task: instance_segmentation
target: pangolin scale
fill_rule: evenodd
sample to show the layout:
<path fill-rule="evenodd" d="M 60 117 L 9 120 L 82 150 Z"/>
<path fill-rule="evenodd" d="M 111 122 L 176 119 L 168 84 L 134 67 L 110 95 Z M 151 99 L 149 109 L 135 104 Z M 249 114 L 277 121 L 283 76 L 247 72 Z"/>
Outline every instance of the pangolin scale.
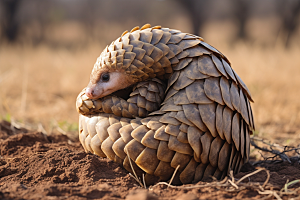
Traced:
<path fill-rule="evenodd" d="M 239 171 L 242 165 L 249 160 L 250 136 L 255 128 L 250 102 L 252 100 L 250 92 L 242 80 L 232 68 L 227 58 L 215 48 L 208 44 L 200 37 L 169 28 L 153 27 L 146 23 L 142 28 L 136 27 L 130 32 L 124 32 L 122 36 L 107 46 L 98 58 L 95 64 L 91 75 L 91 79 L 103 68 L 124 73 L 133 81 L 132 85 L 124 90 L 131 94 L 123 96 L 116 92 L 97 99 L 91 99 L 86 94 L 86 88 L 77 96 L 76 108 L 79 113 L 79 139 L 85 150 L 103 157 L 107 157 L 112 160 L 123 165 L 125 169 L 132 173 L 132 168 L 140 178 L 144 173 L 147 184 L 152 184 L 157 181 L 166 181 L 170 179 L 174 171 L 178 167 L 173 184 L 183 184 L 195 182 L 214 176 L 218 179 L 224 178 L 231 170 L 235 173 Z M 131 159 L 132 167 L 128 159 Z"/>

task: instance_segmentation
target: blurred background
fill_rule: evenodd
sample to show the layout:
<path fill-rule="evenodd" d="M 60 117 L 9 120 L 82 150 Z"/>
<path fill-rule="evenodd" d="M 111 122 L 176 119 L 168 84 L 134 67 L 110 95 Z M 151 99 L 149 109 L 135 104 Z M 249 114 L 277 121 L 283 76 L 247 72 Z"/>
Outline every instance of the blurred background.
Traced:
<path fill-rule="evenodd" d="M 271 137 L 287 144 L 300 140 L 300 82 L 299 78 L 300 72 L 300 0 L 294 0 L 188 0 L 156 0 L 152 1 L 140 0 L 43 0 L 0 0 L 0 119 L 10 120 L 17 125 L 38 129 L 48 133 L 56 131 L 76 133 L 78 116 L 75 109 L 75 100 L 77 95 L 87 84 L 94 63 L 104 47 L 120 36 L 126 30 L 149 23 L 153 26 L 159 25 L 199 35 L 229 58 L 233 67 L 242 78 L 249 88 L 255 101 L 253 107 L 257 129 L 255 134 L 264 137 Z"/>

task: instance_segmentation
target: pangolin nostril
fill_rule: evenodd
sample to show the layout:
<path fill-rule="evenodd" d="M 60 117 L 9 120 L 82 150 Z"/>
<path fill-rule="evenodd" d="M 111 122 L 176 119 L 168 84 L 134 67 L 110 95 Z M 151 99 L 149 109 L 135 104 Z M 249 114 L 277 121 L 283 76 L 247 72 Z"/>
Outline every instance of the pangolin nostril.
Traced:
<path fill-rule="evenodd" d="M 85 94 L 86 92 L 86 95 L 90 98 L 92 98 L 94 96 L 94 92 L 91 88 L 87 88 Z"/>

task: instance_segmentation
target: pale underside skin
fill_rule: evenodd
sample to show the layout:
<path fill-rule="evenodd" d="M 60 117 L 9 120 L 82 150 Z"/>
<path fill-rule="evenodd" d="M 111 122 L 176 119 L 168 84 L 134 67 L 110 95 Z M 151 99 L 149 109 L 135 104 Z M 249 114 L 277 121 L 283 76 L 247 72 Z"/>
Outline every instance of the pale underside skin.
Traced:
<path fill-rule="evenodd" d="M 128 80 L 129 78 L 129 76 L 123 72 L 115 71 L 111 71 L 113 72 L 105 72 L 108 73 L 110 77 L 109 81 L 105 82 L 100 80 L 94 84 L 91 80 L 86 89 L 86 95 L 91 99 L 98 99 L 106 96 L 118 90 L 123 89 L 133 84 L 132 83 L 132 82 Z"/>
<path fill-rule="evenodd" d="M 140 178 L 144 173 L 146 184 L 152 184 L 157 181 L 166 181 L 170 179 L 176 168 L 179 168 L 172 183 L 177 184 L 196 182 L 213 176 L 218 179 L 224 178 L 231 170 L 236 174 L 249 158 L 250 144 L 250 136 L 255 128 L 250 102 L 253 102 L 250 92 L 243 81 L 231 67 L 227 58 L 215 48 L 204 42 L 202 38 L 194 35 L 167 28 L 155 27 L 146 24 L 140 30 L 137 26 L 130 33 L 126 32 L 103 51 L 97 60 L 90 77 L 90 83 L 79 95 L 76 102 L 76 107 L 79 114 L 79 138 L 86 152 L 90 152 L 110 159 L 123 165 L 125 169 L 132 173 L 135 172 Z"/>

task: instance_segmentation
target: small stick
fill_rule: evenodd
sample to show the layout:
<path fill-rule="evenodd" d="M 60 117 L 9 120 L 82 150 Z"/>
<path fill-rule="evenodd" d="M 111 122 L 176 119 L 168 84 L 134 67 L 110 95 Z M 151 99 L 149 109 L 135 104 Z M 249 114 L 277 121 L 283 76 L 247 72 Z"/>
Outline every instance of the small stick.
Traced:
<path fill-rule="evenodd" d="M 265 169 L 265 170 L 267 173 L 267 179 L 266 180 L 262 186 L 264 189 L 265 187 L 268 182 L 270 178 L 270 174 L 268 170 Z"/>
<path fill-rule="evenodd" d="M 174 178 L 176 173 L 180 166 L 181 165 L 178 165 L 175 170 L 170 180 L 168 188 L 170 186 Z"/>
<path fill-rule="evenodd" d="M 274 191 L 269 190 L 265 191 L 261 191 L 257 190 L 258 193 L 261 194 L 267 194 L 272 195 L 278 200 L 282 200 L 282 198 Z"/>
<path fill-rule="evenodd" d="M 278 144 L 270 144 L 270 143 L 265 141 L 262 139 L 254 137 L 252 137 L 250 142 L 254 147 L 255 148 L 265 152 L 268 152 L 274 154 L 274 156 L 272 157 L 264 158 L 266 159 L 273 158 L 277 156 L 279 156 L 283 161 L 287 161 L 291 163 L 291 162 L 290 158 L 284 153 L 294 151 L 295 153 L 299 155 L 300 154 L 299 149 L 300 151 L 300 147 L 286 146 L 282 146 Z M 255 140 L 261 142 L 264 144 L 268 145 L 270 148 L 270 150 L 266 148 L 262 147 L 260 147 L 253 141 Z M 277 150 L 274 150 L 273 147 L 275 147 L 283 149 L 283 151 L 281 152 Z"/>
<path fill-rule="evenodd" d="M 226 177 L 218 183 L 222 184 L 226 183 L 226 182 L 228 179 L 227 175 Z"/>
<path fill-rule="evenodd" d="M 134 177 L 134 181 L 135 180 L 140 184 L 138 179 L 133 175 L 130 173 L 129 174 L 133 179 Z"/>
<path fill-rule="evenodd" d="M 45 135 L 47 135 L 47 133 L 42 124 L 40 122 L 38 125 L 38 132 L 40 132 L 44 134 Z"/>
<path fill-rule="evenodd" d="M 237 189 L 239 188 L 233 181 L 229 180 L 228 181 L 229 183 Z"/>
<path fill-rule="evenodd" d="M 132 162 L 131 164 L 131 159 L 128 152 L 128 151 L 127 147 L 126 150 L 129 161 L 131 168 L 135 176 L 134 179 L 139 183 L 142 188 L 143 186 L 143 185 L 138 178 L 133 167 Z M 129 174 L 131 175 L 130 172 Z"/>
<path fill-rule="evenodd" d="M 263 185 L 262 184 L 263 189 L 268 182 L 270 177 L 269 171 L 264 168 L 260 168 L 255 171 L 242 177 L 241 179 L 236 182 L 236 184 L 238 184 L 243 180 L 246 178 L 251 176 L 263 170 L 265 170 L 267 173 L 267 178 Z"/>
<path fill-rule="evenodd" d="M 145 181 L 145 176 L 143 172 L 142 176 L 143 180 L 144 188 L 147 189 Z"/>
<path fill-rule="evenodd" d="M 234 183 L 234 179 L 233 170 L 230 170 L 230 175 L 232 179 L 233 184 Z"/>

